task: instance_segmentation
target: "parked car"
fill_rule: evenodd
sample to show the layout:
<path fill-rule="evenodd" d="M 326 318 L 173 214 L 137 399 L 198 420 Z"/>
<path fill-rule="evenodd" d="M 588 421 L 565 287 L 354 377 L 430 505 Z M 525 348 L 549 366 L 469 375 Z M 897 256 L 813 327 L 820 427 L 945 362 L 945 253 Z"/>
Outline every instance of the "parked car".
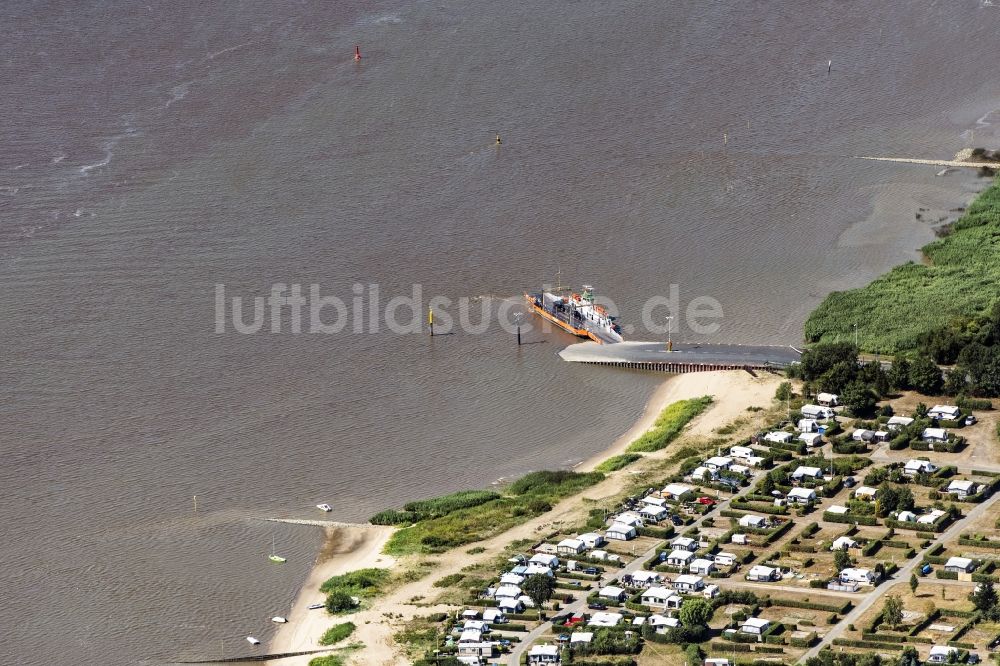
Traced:
<path fill-rule="evenodd" d="M 978 654 L 969 652 L 966 663 L 971 664 L 977 664 L 981 662 L 981 660 Z"/>
<path fill-rule="evenodd" d="M 921 567 L 921 572 L 924 576 L 932 572 L 932 568 L 930 564 L 924 564 L 922 568 Z"/>
<path fill-rule="evenodd" d="M 595 567 L 588 567 L 581 572 L 587 575 L 597 575 L 599 574 L 599 570 Z"/>
<path fill-rule="evenodd" d="M 569 642 L 570 638 L 570 634 L 560 634 L 557 638 L 557 642 L 564 643 Z"/>
<path fill-rule="evenodd" d="M 844 478 L 843 485 L 848 488 L 854 487 L 857 483 L 854 477 L 849 476 Z"/>
<path fill-rule="evenodd" d="M 680 526 L 684 524 L 684 521 L 677 515 L 675 514 L 670 517 L 670 519 L 674 526 Z"/>
<path fill-rule="evenodd" d="M 600 603 L 592 603 L 588 605 L 588 609 L 594 610 L 601 611 L 607 610 L 607 605 Z"/>
<path fill-rule="evenodd" d="M 697 503 L 708 506 L 714 505 L 716 503 L 715 500 L 706 496 L 702 496 L 697 498 Z"/>
<path fill-rule="evenodd" d="M 970 414 L 971 415 L 966 416 L 965 421 L 965 425 L 968 426 L 975 425 L 978 421 L 975 416 Z M 970 658 L 974 655 L 970 654 Z M 974 663 L 970 661 L 969 663 Z"/>

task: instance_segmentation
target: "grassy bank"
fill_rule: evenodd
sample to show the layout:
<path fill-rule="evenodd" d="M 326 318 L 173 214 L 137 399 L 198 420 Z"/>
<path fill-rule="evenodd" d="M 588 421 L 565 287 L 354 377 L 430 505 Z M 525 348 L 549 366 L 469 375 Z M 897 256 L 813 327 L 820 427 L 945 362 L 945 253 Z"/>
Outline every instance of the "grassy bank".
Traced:
<path fill-rule="evenodd" d="M 701 397 L 678 401 L 666 407 L 651 427 L 627 447 L 626 454 L 653 452 L 664 448 L 678 436 L 687 423 L 704 411 L 712 402 L 712 396 Z"/>
<path fill-rule="evenodd" d="M 356 627 L 352 622 L 345 622 L 334 625 L 327 630 L 319 640 L 319 644 L 325 646 L 333 645 L 348 638 L 354 631 Z"/>
<path fill-rule="evenodd" d="M 634 441 L 625 453 L 605 460 L 592 472 L 549 471 L 533 472 L 515 481 L 502 491 L 462 491 L 431 499 L 408 503 L 402 510 L 390 509 L 380 512 L 371 518 L 372 523 L 409 525 L 394 533 L 384 549 L 389 555 L 404 555 L 418 553 L 435 553 L 491 537 L 550 510 L 555 503 L 604 479 L 604 474 L 623 468 L 641 458 L 641 454 L 661 450 L 676 438 L 687 424 L 711 404 L 713 398 L 705 396 L 676 402 L 664 409 L 651 428 Z"/>
<path fill-rule="evenodd" d="M 809 317 L 805 325 L 805 336 L 808 342 L 854 341 L 854 324 L 858 323 L 860 347 L 865 351 L 891 353 L 916 349 L 922 336 L 946 326 L 958 319 L 972 319 L 984 316 L 1000 298 L 1000 177 L 992 185 L 979 195 L 946 236 L 923 247 L 926 264 L 908 263 L 897 267 L 865 287 L 848 291 L 831 293 Z"/>
<path fill-rule="evenodd" d="M 353 612 L 359 609 L 355 600 L 363 601 L 379 595 L 390 578 L 390 570 L 377 568 L 365 568 L 329 578 L 320 587 L 320 591 L 327 595 L 326 606 L 328 611 L 335 614 Z"/>
<path fill-rule="evenodd" d="M 501 493 L 494 493 L 495 497 L 471 506 L 463 506 L 433 517 L 417 519 L 415 523 L 396 532 L 386 545 L 385 552 L 394 555 L 438 552 L 491 537 L 551 509 L 554 503 L 602 480 L 605 475 L 599 472 L 579 473 L 566 471 L 544 472 L 531 473 L 514 482 Z M 454 505 L 451 495 L 419 503 L 439 508 Z M 381 512 L 372 518 L 382 518 L 390 512 Z"/>
<path fill-rule="evenodd" d="M 595 471 L 606 473 L 617 471 L 644 457 L 640 454 L 636 453 L 626 453 L 610 457 L 603 461 L 595 467 Z"/>

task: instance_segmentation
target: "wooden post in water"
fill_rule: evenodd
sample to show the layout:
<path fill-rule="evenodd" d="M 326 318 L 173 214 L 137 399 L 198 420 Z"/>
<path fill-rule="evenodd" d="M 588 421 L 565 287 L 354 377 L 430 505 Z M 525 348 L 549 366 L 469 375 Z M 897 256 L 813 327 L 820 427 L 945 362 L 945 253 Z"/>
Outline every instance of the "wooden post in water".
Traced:
<path fill-rule="evenodd" d="M 429 308 L 428 313 L 428 319 L 430 334 L 432 338 L 434 335 L 433 311 L 432 308 Z"/>
<path fill-rule="evenodd" d="M 832 68 L 832 60 L 829 60 L 828 63 L 828 76 L 831 72 Z"/>
<path fill-rule="evenodd" d="M 194 495 L 193 498 L 194 509 L 194 513 L 197 513 L 198 508 L 197 495 Z"/>

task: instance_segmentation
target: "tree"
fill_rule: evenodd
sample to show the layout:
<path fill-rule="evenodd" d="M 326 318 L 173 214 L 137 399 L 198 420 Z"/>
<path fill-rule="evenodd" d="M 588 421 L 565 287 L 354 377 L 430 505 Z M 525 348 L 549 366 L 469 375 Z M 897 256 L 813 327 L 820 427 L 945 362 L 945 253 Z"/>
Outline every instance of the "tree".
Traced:
<path fill-rule="evenodd" d="M 856 380 L 858 373 L 858 368 L 856 359 L 852 361 L 842 361 L 835 364 L 828 370 L 820 376 L 817 380 L 821 390 L 834 393 L 841 393 L 847 385 Z"/>
<path fill-rule="evenodd" d="M 909 487 L 901 486 L 896 489 L 897 495 L 895 510 L 898 511 L 913 511 L 915 504 L 915 499 L 913 494 Z"/>
<path fill-rule="evenodd" d="M 544 574 L 534 574 L 527 577 L 522 583 L 522 590 L 536 605 L 540 615 L 542 605 L 550 599 L 555 588 L 555 577 Z"/>
<path fill-rule="evenodd" d="M 909 373 L 909 380 L 914 389 L 925 395 L 936 395 L 941 391 L 943 383 L 943 377 L 940 369 L 934 361 L 928 356 L 919 356 L 911 362 Z"/>
<path fill-rule="evenodd" d="M 859 381 L 852 381 L 845 386 L 840 396 L 840 402 L 847 407 L 854 416 L 867 416 L 873 414 L 877 401 L 877 397 L 874 391 L 864 383 Z"/>
<path fill-rule="evenodd" d="M 810 381 L 814 381 L 832 369 L 835 365 L 844 364 L 856 370 L 858 353 L 857 347 L 849 343 L 827 343 L 815 345 L 804 351 L 800 360 L 800 367 L 803 379 Z"/>
<path fill-rule="evenodd" d="M 688 598 L 683 603 L 679 612 L 679 618 L 681 623 L 686 627 L 706 626 L 711 619 L 714 612 L 711 604 L 706 600 L 702 598 Z"/>
<path fill-rule="evenodd" d="M 850 556 L 846 550 L 837 550 L 834 555 L 834 565 L 838 572 L 850 567 L 851 567 L 852 563 Z"/>
<path fill-rule="evenodd" d="M 765 475 L 760 484 L 760 492 L 763 494 L 771 494 L 775 489 L 775 485 L 774 481 L 769 474 Z"/>
<path fill-rule="evenodd" d="M 919 580 L 916 574 L 912 574 L 909 581 L 909 585 L 912 593 L 916 593 L 917 588 L 919 584 Z"/>
<path fill-rule="evenodd" d="M 891 595 L 886 598 L 882 612 L 882 621 L 891 626 L 897 626 L 902 623 L 903 615 L 903 605 L 899 596 Z"/>
<path fill-rule="evenodd" d="M 969 597 L 977 610 L 991 617 L 997 614 L 998 606 L 998 596 L 993 584 L 990 580 L 977 585 L 974 591 Z"/>
<path fill-rule="evenodd" d="M 786 381 L 780 383 L 775 393 L 775 399 L 782 402 L 791 399 L 792 395 L 793 395 L 791 382 Z"/>
<path fill-rule="evenodd" d="M 894 388 L 900 390 L 905 390 L 911 388 L 910 379 L 910 364 L 907 358 L 898 355 L 893 361 L 888 372 L 888 377 L 890 385 Z"/>
<path fill-rule="evenodd" d="M 352 609 L 357 605 L 352 597 L 347 591 L 340 589 L 335 589 L 328 594 L 325 604 L 326 610 L 330 613 L 340 613 Z"/>
<path fill-rule="evenodd" d="M 888 483 L 884 483 L 878 487 L 878 499 L 876 507 L 876 515 L 880 517 L 886 517 L 896 509 L 898 501 L 898 491 L 896 487 Z"/>
<path fill-rule="evenodd" d="M 910 646 L 906 646 L 902 652 L 897 662 L 897 666 L 920 666 L 919 654 L 915 647 Z"/>

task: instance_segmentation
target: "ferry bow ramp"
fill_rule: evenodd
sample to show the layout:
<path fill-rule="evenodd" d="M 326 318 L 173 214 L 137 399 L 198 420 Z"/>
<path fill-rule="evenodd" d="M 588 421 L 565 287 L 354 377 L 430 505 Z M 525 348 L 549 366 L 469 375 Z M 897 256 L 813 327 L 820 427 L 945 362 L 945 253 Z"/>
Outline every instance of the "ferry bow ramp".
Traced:
<path fill-rule="evenodd" d="M 800 360 L 801 352 L 790 346 L 703 344 L 674 344 L 671 352 L 663 342 L 623 342 L 612 344 L 599 344 L 595 342 L 584 342 L 568 346 L 558 353 L 562 359 L 571 362 L 635 369 L 680 373 L 736 369 L 757 370 L 776 370 L 784 368 Z"/>

